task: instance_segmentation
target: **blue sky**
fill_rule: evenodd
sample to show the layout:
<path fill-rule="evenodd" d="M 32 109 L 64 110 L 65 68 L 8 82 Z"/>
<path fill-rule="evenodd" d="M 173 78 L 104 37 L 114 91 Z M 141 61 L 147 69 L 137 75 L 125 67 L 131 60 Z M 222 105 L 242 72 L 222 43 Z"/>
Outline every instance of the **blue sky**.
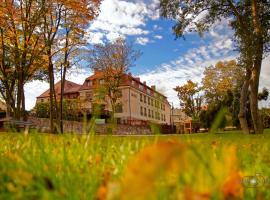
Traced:
<path fill-rule="evenodd" d="M 183 84 L 189 79 L 200 83 L 203 74 L 204 68 L 215 63 L 220 60 L 225 60 L 234 59 L 238 56 L 231 38 L 233 33 L 225 19 L 218 22 L 201 38 L 195 33 L 187 33 L 185 40 L 180 38 L 176 40 L 172 32 L 173 21 L 160 18 L 158 7 L 159 0 L 103 0 L 100 9 L 100 15 L 90 25 L 88 29 L 88 40 L 90 44 L 102 43 L 106 41 L 112 41 L 120 36 L 125 38 L 129 41 L 134 43 L 134 48 L 142 51 L 142 55 L 130 70 L 134 76 L 138 76 L 149 85 L 156 85 L 158 90 L 164 93 L 168 98 L 169 102 L 173 102 L 175 106 L 179 105 L 176 93 L 173 89 L 175 86 Z M 35 97 L 39 95 L 48 88 L 48 84 L 44 82 L 36 81 L 26 84 L 26 105 L 27 109 L 31 109 L 35 104 Z M 72 69 L 68 76 L 69 80 L 82 84 L 85 78 L 92 74 L 90 68 Z M 270 88 L 270 57 L 266 57 L 263 62 L 260 87 L 266 87 Z M 269 102 L 264 102 L 264 105 L 270 105 Z"/>

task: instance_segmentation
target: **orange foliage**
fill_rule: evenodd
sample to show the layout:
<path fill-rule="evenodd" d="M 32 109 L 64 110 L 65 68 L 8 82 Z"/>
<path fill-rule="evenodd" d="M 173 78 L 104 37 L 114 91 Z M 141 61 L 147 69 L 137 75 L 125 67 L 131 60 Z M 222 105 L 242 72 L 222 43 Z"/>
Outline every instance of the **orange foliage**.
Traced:
<path fill-rule="evenodd" d="M 225 181 L 223 187 L 223 191 L 224 199 L 228 200 L 239 199 L 243 199 L 243 187 L 241 183 L 241 177 L 242 179 L 240 172 L 232 172 L 229 176 Z"/>
<path fill-rule="evenodd" d="M 158 142 L 158 143 L 148 146 L 130 161 L 126 169 L 121 183 L 122 189 L 120 195 L 121 199 L 131 199 L 136 197 L 136 199 L 144 199 L 151 195 L 151 193 L 155 188 L 155 182 L 160 175 L 165 174 L 167 175 L 171 173 L 174 174 L 179 174 L 180 170 L 184 167 L 185 163 L 184 156 L 185 147 L 182 143 L 176 142 Z"/>
<path fill-rule="evenodd" d="M 188 187 L 188 186 L 184 188 L 183 193 L 183 197 L 179 198 L 181 199 L 188 200 L 206 200 L 210 199 L 211 195 L 207 192 L 200 193 L 196 192 L 191 188 L 193 187 Z"/>
<path fill-rule="evenodd" d="M 243 187 L 241 183 L 242 176 L 242 172 L 240 170 L 238 165 L 238 161 L 236 152 L 236 148 L 235 146 L 231 146 L 228 150 L 227 148 L 227 155 L 228 155 L 225 160 L 225 163 L 228 170 L 228 175 L 223 185 L 222 189 L 224 197 L 224 199 L 228 200 L 231 199 L 243 199 Z"/>

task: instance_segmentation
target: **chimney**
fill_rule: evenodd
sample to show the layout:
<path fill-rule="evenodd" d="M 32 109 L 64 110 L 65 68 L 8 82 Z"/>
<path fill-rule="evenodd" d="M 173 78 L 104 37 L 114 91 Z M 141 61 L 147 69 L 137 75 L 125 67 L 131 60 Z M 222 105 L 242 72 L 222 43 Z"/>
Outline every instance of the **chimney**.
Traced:
<path fill-rule="evenodd" d="M 154 84 L 153 86 L 152 84 L 151 89 L 155 91 L 156 90 L 156 86 Z"/>
<path fill-rule="evenodd" d="M 128 76 L 132 76 L 132 75 L 129 71 Z"/>
<path fill-rule="evenodd" d="M 135 79 L 139 82 L 140 82 L 140 78 L 138 77 L 136 78 Z"/>
<path fill-rule="evenodd" d="M 144 81 L 143 84 L 146 85 L 146 81 Z"/>

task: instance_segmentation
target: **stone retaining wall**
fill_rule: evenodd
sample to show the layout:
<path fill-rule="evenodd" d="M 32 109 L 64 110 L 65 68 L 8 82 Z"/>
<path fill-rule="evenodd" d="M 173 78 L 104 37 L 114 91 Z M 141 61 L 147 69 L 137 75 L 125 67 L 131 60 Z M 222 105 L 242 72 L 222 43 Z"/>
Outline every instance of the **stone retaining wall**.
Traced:
<path fill-rule="evenodd" d="M 125 125 L 117 124 L 112 134 L 127 135 L 140 135 L 151 134 L 151 132 L 150 127 L 146 126 L 130 125 Z M 64 128 L 64 132 L 71 133 L 81 134 L 85 134 L 89 133 L 89 124 L 84 124 L 83 122 L 73 121 L 65 121 L 64 119 L 63 124 Z M 39 130 L 42 132 L 48 132 L 50 131 L 49 124 L 49 119 L 45 118 L 32 118 L 28 120 L 31 121 L 37 128 Z M 110 125 L 108 124 L 100 125 L 96 124 L 95 127 L 95 134 L 108 134 L 108 130 L 110 129 Z"/>

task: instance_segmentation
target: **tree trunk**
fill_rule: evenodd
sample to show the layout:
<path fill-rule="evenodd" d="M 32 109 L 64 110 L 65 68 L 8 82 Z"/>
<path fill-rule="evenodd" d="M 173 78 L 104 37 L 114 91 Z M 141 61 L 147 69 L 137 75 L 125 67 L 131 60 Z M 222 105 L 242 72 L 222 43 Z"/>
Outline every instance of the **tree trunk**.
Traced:
<path fill-rule="evenodd" d="M 22 115 L 22 111 L 21 107 L 22 103 L 22 94 L 23 84 L 22 71 L 20 68 L 18 74 L 17 90 L 16 108 L 16 112 L 15 117 L 17 120 L 20 120 Z"/>
<path fill-rule="evenodd" d="M 248 92 L 250 77 L 250 72 L 248 69 L 247 71 L 244 83 L 241 90 L 240 99 L 240 108 L 238 116 L 241 128 L 244 134 L 245 133 L 249 133 L 249 129 L 246 116 L 247 112 L 246 114 L 247 108 L 247 103 L 246 105 L 248 98 Z"/>
<path fill-rule="evenodd" d="M 262 65 L 258 63 L 262 61 L 256 60 L 258 62 L 254 68 L 252 70 L 252 74 L 250 84 L 250 107 L 252 119 L 253 120 L 254 130 L 256 134 L 260 134 L 263 133 L 263 126 L 259 112 L 258 107 L 258 93 L 259 81 L 261 66 Z"/>
<path fill-rule="evenodd" d="M 260 114 L 259 115 L 258 104 L 258 84 L 256 83 L 259 79 L 259 75 L 258 69 L 254 69 L 252 73 L 254 77 L 251 78 L 250 91 L 250 109 L 255 133 L 258 134 L 263 133 L 263 127 Z"/>
<path fill-rule="evenodd" d="M 62 75 L 62 69 L 61 72 L 61 89 L 60 104 L 60 132 L 62 135 L 64 131 L 63 128 L 63 99 L 65 83 L 66 72 L 67 68 L 65 64 L 64 66 L 63 73 Z"/>
<path fill-rule="evenodd" d="M 55 106 L 56 102 L 54 102 L 54 82 L 53 65 L 50 57 L 49 62 L 48 70 L 49 78 L 50 95 L 50 132 L 52 133 L 56 133 L 55 126 L 54 127 L 55 111 Z"/>
<path fill-rule="evenodd" d="M 11 101 L 7 93 L 6 102 L 6 118 L 8 118 L 12 117 L 12 116 L 11 109 L 12 111 L 11 104 L 10 106 Z"/>
<path fill-rule="evenodd" d="M 25 107 L 25 95 L 24 90 L 24 86 L 23 84 L 22 93 L 22 116 L 24 121 L 27 121 L 27 117 Z"/>
<path fill-rule="evenodd" d="M 250 104 L 251 114 L 253 122 L 254 128 L 255 133 L 258 134 L 263 133 L 263 126 L 260 115 L 258 109 L 258 91 L 260 74 L 262 61 L 263 53 L 263 38 L 261 24 L 259 20 L 258 15 L 259 12 L 257 2 L 256 0 L 252 0 L 251 3 L 252 14 L 253 26 L 255 33 L 256 46 L 255 47 L 256 52 L 254 52 L 255 54 L 254 64 L 252 69 L 250 83 Z"/>
<path fill-rule="evenodd" d="M 54 132 L 56 133 L 60 132 L 59 127 L 60 129 L 59 125 L 60 127 L 60 118 L 58 106 L 57 95 L 55 90 L 54 81 L 54 74 L 53 76 L 53 86 L 52 91 L 53 89 L 54 105 L 54 116 L 55 116 L 54 120 L 55 118 L 54 123 L 55 130 Z"/>
<path fill-rule="evenodd" d="M 66 72 L 68 67 L 69 67 L 68 56 L 69 38 L 69 31 L 67 27 L 66 29 L 65 42 L 64 57 L 64 61 L 63 65 L 64 69 L 62 74 L 62 65 L 61 68 L 61 85 L 60 108 L 60 133 L 63 134 L 63 103 L 63 99 L 65 83 Z M 67 13 L 65 12 L 65 20 L 67 16 L 66 15 Z"/>

